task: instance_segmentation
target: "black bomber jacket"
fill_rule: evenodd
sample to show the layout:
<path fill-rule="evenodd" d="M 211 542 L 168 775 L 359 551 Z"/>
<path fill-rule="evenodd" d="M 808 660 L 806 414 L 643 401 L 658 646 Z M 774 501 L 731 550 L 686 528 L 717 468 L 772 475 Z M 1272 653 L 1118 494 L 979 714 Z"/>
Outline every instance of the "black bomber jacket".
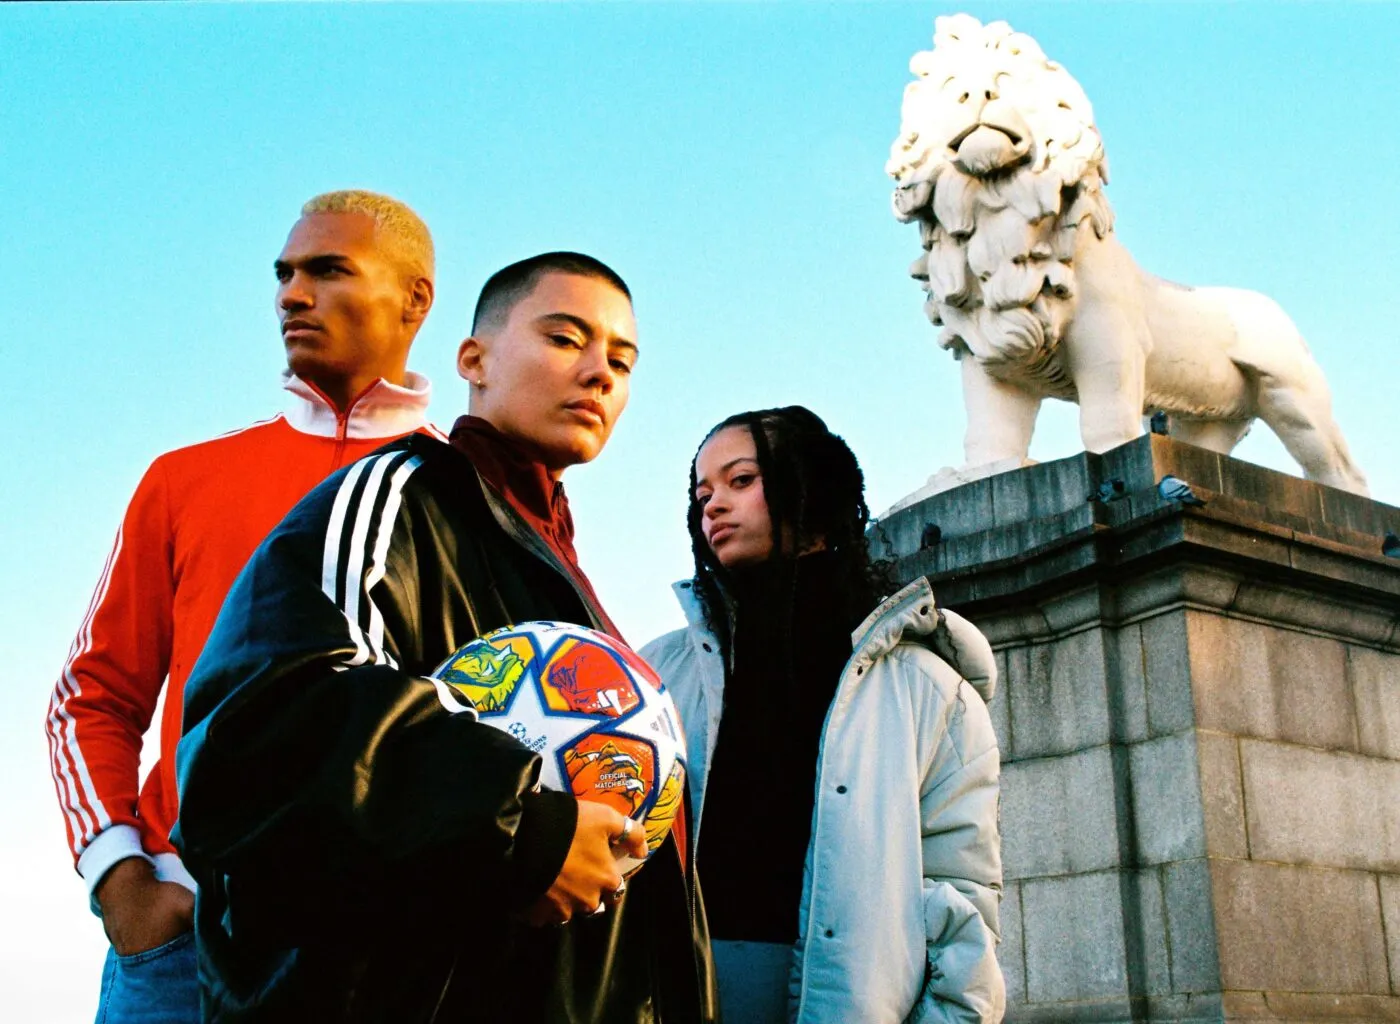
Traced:
<path fill-rule="evenodd" d="M 685 1024 L 718 1020 L 703 908 L 692 870 L 684 869 L 671 838 L 636 875 L 616 909 L 557 928 L 529 929 L 517 915 L 552 884 L 571 841 L 577 809 L 571 796 L 536 790 L 540 758 L 503 732 L 476 722 L 425 677 L 454 650 L 489 629 L 536 618 L 601 626 L 601 617 L 550 549 L 513 508 L 482 481 L 465 454 L 429 436 L 412 434 L 339 471 L 305 497 L 254 554 L 231 591 L 185 690 L 184 733 L 176 756 L 181 810 L 172 838 L 197 882 L 196 927 L 204 1018 L 214 1022 L 562 1022 Z"/>

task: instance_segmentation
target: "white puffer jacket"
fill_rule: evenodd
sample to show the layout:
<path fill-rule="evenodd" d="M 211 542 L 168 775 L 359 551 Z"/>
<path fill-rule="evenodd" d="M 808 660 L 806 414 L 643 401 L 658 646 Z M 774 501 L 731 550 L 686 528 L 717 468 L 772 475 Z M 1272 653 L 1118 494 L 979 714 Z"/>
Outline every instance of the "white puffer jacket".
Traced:
<path fill-rule="evenodd" d="M 998 824 L 999 751 L 984 701 L 992 697 L 997 679 L 989 643 L 969 621 L 936 606 L 930 584 L 921 578 L 881 604 L 853 634 L 854 652 L 842 675 L 824 726 L 819 752 L 811 842 L 808 847 L 792 980 L 792 1017 L 801 1024 L 999 1022 L 1004 1012 L 1005 986 L 995 957 L 1002 873 Z M 689 787 L 695 818 L 691 850 L 702 826 L 704 788 L 723 709 L 724 669 L 718 647 L 687 580 L 675 587 L 691 625 L 656 639 L 641 650 L 672 692 L 685 726 L 689 757 Z"/>

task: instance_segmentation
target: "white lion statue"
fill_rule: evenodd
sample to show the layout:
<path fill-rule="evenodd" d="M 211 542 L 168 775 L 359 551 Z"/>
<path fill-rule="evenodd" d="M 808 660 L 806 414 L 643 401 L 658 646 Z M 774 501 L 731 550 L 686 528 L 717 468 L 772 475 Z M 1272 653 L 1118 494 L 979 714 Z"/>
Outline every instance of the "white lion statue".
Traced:
<path fill-rule="evenodd" d="M 1024 464 L 1040 404 L 1046 396 L 1079 402 L 1082 441 L 1089 451 L 1103 451 L 1142 435 L 1144 414 L 1167 412 L 1173 437 L 1223 453 L 1229 453 L 1258 417 L 1271 427 L 1310 479 L 1364 495 L 1368 489 L 1332 416 L 1328 385 L 1294 324 L 1275 302 L 1258 293 L 1228 288 L 1193 288 L 1158 279 L 1139 268 L 1113 232 L 1113 213 L 1104 192 L 1108 167 L 1089 101 L 1076 81 L 1029 37 L 998 21 L 984 26 L 968 14 L 937 18 L 933 50 L 915 54 L 910 69 L 919 77 L 904 90 L 901 130 L 886 168 L 897 182 L 892 204 L 899 220 L 919 222 L 923 251 L 910 270 L 927 291 L 926 313 L 942 330 L 939 342 L 960 360 L 967 417 L 963 479 L 982 475 L 969 470 Z"/>

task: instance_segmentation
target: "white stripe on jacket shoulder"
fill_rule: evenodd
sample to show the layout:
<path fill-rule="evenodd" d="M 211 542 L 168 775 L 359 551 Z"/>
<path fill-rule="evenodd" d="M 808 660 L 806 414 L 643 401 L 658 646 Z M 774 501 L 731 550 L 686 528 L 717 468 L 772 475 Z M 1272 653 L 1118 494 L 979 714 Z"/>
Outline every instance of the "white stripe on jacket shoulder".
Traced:
<path fill-rule="evenodd" d="M 383 579 L 391 537 L 402 499 L 402 491 L 410 476 L 422 463 L 421 457 L 402 450 L 368 456 L 351 466 L 335 495 L 326 531 L 322 569 L 322 591 L 342 612 L 356 652 L 340 669 L 372 663 L 398 666 L 383 647 L 384 618 L 373 600 L 372 589 Z"/>

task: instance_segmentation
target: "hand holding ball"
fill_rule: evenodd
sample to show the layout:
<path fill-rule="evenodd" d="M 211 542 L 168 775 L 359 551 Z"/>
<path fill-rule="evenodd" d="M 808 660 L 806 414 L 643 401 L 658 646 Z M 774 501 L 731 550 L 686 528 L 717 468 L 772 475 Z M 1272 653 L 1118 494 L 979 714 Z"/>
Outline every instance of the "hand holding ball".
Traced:
<path fill-rule="evenodd" d="M 685 780 L 685 750 L 682 727 L 670 697 L 652 668 L 620 640 L 574 624 L 536 621 L 495 630 L 458 649 L 433 674 L 466 696 L 477 710 L 481 722 L 507 732 L 542 757 L 541 785 L 617 811 L 645 832 L 648 854 L 659 848 L 680 809 Z M 644 861 L 621 853 L 626 843 L 617 841 L 620 871 L 626 874 Z"/>

